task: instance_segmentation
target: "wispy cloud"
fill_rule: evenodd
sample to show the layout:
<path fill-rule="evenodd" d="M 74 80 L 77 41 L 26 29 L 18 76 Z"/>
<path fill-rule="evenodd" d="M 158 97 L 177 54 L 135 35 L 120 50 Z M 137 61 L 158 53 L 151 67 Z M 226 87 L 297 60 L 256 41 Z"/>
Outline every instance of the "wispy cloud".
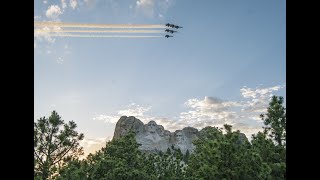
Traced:
<path fill-rule="evenodd" d="M 149 111 L 152 108 L 150 107 L 143 107 L 134 103 L 131 103 L 128 107 L 128 109 L 124 110 L 122 110 L 118 111 L 118 114 L 122 116 L 125 115 L 130 116 L 143 117 L 145 112 Z"/>
<path fill-rule="evenodd" d="M 61 6 L 63 9 L 67 8 L 67 4 L 66 0 L 61 0 Z"/>
<path fill-rule="evenodd" d="M 265 112 L 268 106 L 270 98 L 272 97 L 273 93 L 274 92 L 279 90 L 282 88 L 284 88 L 285 87 L 281 85 L 277 85 L 279 86 L 275 86 L 266 88 L 257 88 L 253 90 L 253 89 L 245 87 L 241 88 L 240 91 L 243 97 L 247 99 L 249 99 L 243 107 L 242 112 L 253 119 L 257 119 L 257 116 L 261 113 Z"/>
<path fill-rule="evenodd" d="M 180 122 L 184 122 L 185 125 L 189 125 L 198 128 L 202 128 L 206 126 L 216 126 L 221 127 L 225 124 L 233 125 L 234 129 L 237 129 L 243 132 L 248 136 L 260 130 L 263 124 L 259 116 L 261 113 L 265 113 L 266 111 L 273 92 L 278 91 L 285 86 L 273 86 L 275 87 L 261 88 L 257 88 L 253 89 L 245 87 L 241 88 L 240 91 L 241 94 L 246 101 L 225 101 L 215 97 L 206 97 L 203 99 L 189 99 L 185 104 L 189 109 L 189 111 L 183 112 L 180 113 Z"/>
<path fill-rule="evenodd" d="M 50 43 L 54 43 L 55 42 L 55 38 L 50 35 L 50 31 L 55 31 L 55 30 L 57 31 L 62 29 L 58 26 L 46 27 L 48 26 L 42 26 L 44 27 L 39 27 L 35 29 L 34 30 L 34 36 L 35 40 L 41 41 L 45 41 Z"/>
<path fill-rule="evenodd" d="M 214 97 L 207 96 L 202 99 L 193 98 L 188 100 L 184 103 L 187 111 L 180 112 L 178 117 L 161 117 L 151 116 L 148 112 L 152 107 L 145 107 L 132 103 L 126 109 L 120 110 L 115 115 L 97 115 L 93 120 L 100 120 L 115 125 L 116 123 L 122 115 L 130 116 L 134 116 L 141 120 L 142 122 L 147 123 L 152 120 L 159 124 L 164 126 L 166 130 L 174 131 L 189 126 L 195 127 L 199 130 L 207 126 L 212 126 L 221 127 L 225 124 L 229 124 L 232 125 L 234 130 L 239 130 L 244 133 L 245 133 L 249 139 L 252 134 L 256 133 L 262 129 L 263 124 L 259 116 L 261 113 L 265 113 L 269 103 L 270 99 L 274 92 L 279 90 L 285 86 L 273 86 L 275 87 L 261 88 L 257 88 L 253 89 L 245 87 L 241 88 L 240 92 L 244 100 L 236 101 L 229 101 Z"/>
<path fill-rule="evenodd" d="M 34 21 L 41 19 L 41 16 L 34 16 Z"/>
<path fill-rule="evenodd" d="M 233 119 L 237 117 L 237 116 L 236 112 L 232 111 L 231 108 L 235 106 L 241 105 L 236 102 L 232 102 L 224 101 L 218 98 L 214 97 L 206 97 L 202 100 L 196 99 L 190 99 L 184 104 L 190 109 L 189 111 L 180 113 L 180 119 L 184 119 L 187 123 L 188 125 L 192 126 L 192 125 L 196 127 L 197 128 L 202 128 L 206 126 L 214 124 L 215 125 L 222 125 L 226 123 L 230 124 Z"/>
<path fill-rule="evenodd" d="M 58 57 L 57 62 L 59 64 L 63 64 L 64 60 L 64 58 L 60 57 Z"/>
<path fill-rule="evenodd" d="M 44 31 L 39 31 L 35 30 L 34 33 L 34 38 L 37 40 L 42 41 L 44 39 L 48 41 L 49 42 L 54 42 L 54 39 L 49 36 L 48 32 Z M 46 27 L 43 27 L 44 28 L 41 28 L 45 30 L 50 28 Z"/>
<path fill-rule="evenodd" d="M 126 107 L 128 108 L 123 109 L 118 111 L 117 114 L 111 115 L 101 114 L 94 117 L 93 120 L 98 120 L 103 121 L 107 123 L 116 124 L 116 123 L 122 115 L 123 116 L 134 116 L 138 118 L 144 119 L 145 113 L 145 112 L 149 111 L 151 107 L 143 107 L 134 103 L 131 103 L 131 104 Z"/>
<path fill-rule="evenodd" d="M 137 0 L 136 3 L 136 8 L 137 12 L 139 12 L 148 17 L 156 17 L 163 18 L 163 17 L 166 13 L 168 11 L 169 7 L 173 5 L 173 0 Z"/>
<path fill-rule="evenodd" d="M 91 153 L 93 154 L 94 153 L 99 150 L 103 147 L 105 147 L 107 141 L 111 140 L 113 138 L 111 137 L 108 137 L 104 138 L 84 138 L 81 142 L 80 140 L 80 145 L 82 146 L 84 150 L 84 154 L 82 158 L 84 158 Z"/>
<path fill-rule="evenodd" d="M 70 0 L 70 6 L 73 10 L 74 9 L 76 8 L 78 4 L 77 0 Z"/>
<path fill-rule="evenodd" d="M 119 120 L 120 116 L 118 115 L 111 115 L 99 114 L 101 115 L 97 115 L 92 119 L 95 120 L 102 121 L 106 123 L 110 123 L 114 125 Z"/>
<path fill-rule="evenodd" d="M 240 91 L 243 97 L 246 98 L 252 98 L 263 97 L 267 95 L 271 95 L 269 94 L 273 92 L 273 91 L 277 91 L 281 88 L 283 87 L 279 85 L 277 86 L 266 88 L 258 88 L 254 90 L 250 88 L 244 87 L 240 89 Z"/>

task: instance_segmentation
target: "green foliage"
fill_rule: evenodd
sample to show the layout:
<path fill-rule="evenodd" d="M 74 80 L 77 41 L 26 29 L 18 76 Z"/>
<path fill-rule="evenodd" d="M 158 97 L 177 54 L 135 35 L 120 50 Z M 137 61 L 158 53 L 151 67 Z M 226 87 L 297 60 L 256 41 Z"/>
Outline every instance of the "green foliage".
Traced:
<path fill-rule="evenodd" d="M 81 161 L 77 159 L 70 161 L 67 165 L 60 169 L 59 174 L 60 174 L 57 178 L 58 180 L 62 180 L 66 179 L 71 180 L 84 180 L 88 179 L 87 176 L 86 170 L 86 166 L 85 161 Z"/>
<path fill-rule="evenodd" d="M 257 152 L 260 156 L 263 162 L 270 168 L 271 172 L 270 176 L 268 176 L 269 178 L 274 179 L 285 179 L 286 173 L 286 151 L 284 147 L 275 145 L 271 139 L 268 139 L 265 133 L 260 132 L 258 133 L 252 137 L 252 151 Z"/>
<path fill-rule="evenodd" d="M 183 154 L 182 154 L 180 149 L 173 149 L 174 152 L 172 154 L 170 150 L 165 153 L 151 154 L 147 155 L 146 159 L 149 161 L 151 172 L 155 174 L 156 175 L 156 179 L 164 180 L 168 179 L 169 180 L 183 179 L 184 178 L 185 170 L 185 164 L 182 160 Z"/>
<path fill-rule="evenodd" d="M 283 106 L 284 101 L 282 97 L 273 96 L 270 103 L 266 114 L 259 115 L 266 126 L 263 133 L 259 132 L 256 136 L 253 136 L 252 144 L 255 149 L 262 157 L 264 162 L 266 162 L 272 170 L 271 175 L 272 179 L 286 179 L 286 110 Z M 276 141 L 276 144 L 272 143 Z"/>
<path fill-rule="evenodd" d="M 52 111 L 50 118 L 41 118 L 36 122 L 34 124 L 34 174 L 35 178 L 47 179 L 47 178 L 55 176 L 58 170 L 65 165 L 70 161 L 78 158 L 78 156 L 83 154 L 83 149 L 79 146 L 79 141 L 83 139 L 84 135 L 79 133 L 75 130 L 77 126 L 74 121 L 70 121 L 66 124 L 57 113 L 56 111 Z"/>
<path fill-rule="evenodd" d="M 190 179 L 248 179 L 264 178 L 268 176 L 269 171 L 267 166 L 261 162 L 260 155 L 252 153 L 250 148 L 251 146 L 248 141 L 238 140 L 241 138 L 240 131 L 232 132 L 232 125 L 225 125 L 226 134 L 222 133 L 221 129 L 213 127 L 205 127 L 205 134 L 200 139 L 195 141 L 196 148 L 195 152 L 190 157 L 187 170 L 187 177 Z"/>
<path fill-rule="evenodd" d="M 101 150 L 94 154 L 89 154 L 87 158 L 81 162 L 76 161 L 70 164 L 60 171 L 60 179 L 71 179 L 75 176 L 81 177 L 80 179 L 142 179 L 155 179 L 155 176 L 153 174 L 149 174 L 150 168 L 147 167 L 151 165 L 145 162 L 144 156 L 138 149 L 138 145 L 136 142 L 134 133 L 129 133 L 129 134 L 118 139 L 106 143 L 106 147 L 102 148 Z M 77 171 L 72 172 L 72 169 L 77 169 Z"/>
<path fill-rule="evenodd" d="M 281 97 L 273 96 L 268 108 L 266 115 L 262 114 L 260 116 L 266 126 L 267 127 L 264 127 L 266 133 L 268 133 L 270 138 L 271 138 L 276 141 L 279 146 L 282 146 L 286 141 L 286 111 L 282 104 L 284 103 L 283 97 Z"/>
<path fill-rule="evenodd" d="M 135 134 L 132 132 L 118 139 L 107 142 L 105 147 L 94 154 L 89 154 L 86 159 L 82 160 L 70 157 L 61 168 L 58 168 L 59 175 L 56 179 L 78 179 L 82 180 L 105 179 L 115 180 L 119 179 L 172 180 L 185 179 L 189 180 L 208 179 L 218 179 L 251 180 L 260 179 L 281 180 L 286 179 L 286 149 L 285 145 L 286 129 L 286 123 L 285 110 L 282 106 L 283 98 L 272 97 L 267 114 L 261 116 L 267 127 L 264 128 L 264 132 L 259 132 L 252 136 L 251 142 L 239 131 L 233 131 L 231 125 L 225 124 L 224 128 L 210 127 L 205 127 L 198 135 L 199 138 L 193 142 L 196 147 L 195 151 L 191 153 L 189 150 L 183 155 L 180 149 L 173 146 L 165 152 L 153 153 L 143 153 L 138 148 L 139 146 L 135 139 Z M 41 132 L 48 135 L 50 131 L 57 132 L 54 129 L 39 128 L 35 130 L 35 134 Z M 38 134 L 35 138 L 35 142 L 39 144 L 45 142 L 47 136 L 41 137 Z M 49 122 L 42 119 L 36 127 L 46 127 Z M 52 175 L 56 166 L 51 165 L 48 171 L 48 175 Z M 35 179 L 42 179 L 41 171 L 38 170 Z M 36 156 L 34 156 L 35 164 L 39 163 Z M 51 120 L 51 124 L 60 124 L 58 122 Z M 38 149 L 43 146 L 37 145 Z"/>

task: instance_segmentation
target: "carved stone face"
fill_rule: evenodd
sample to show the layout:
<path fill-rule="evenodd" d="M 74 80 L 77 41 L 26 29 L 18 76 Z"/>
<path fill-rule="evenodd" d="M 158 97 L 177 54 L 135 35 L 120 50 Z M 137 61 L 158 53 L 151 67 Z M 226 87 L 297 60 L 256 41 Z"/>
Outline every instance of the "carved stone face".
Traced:
<path fill-rule="evenodd" d="M 184 138 L 182 132 L 177 132 L 175 136 L 177 143 L 183 142 Z"/>
<path fill-rule="evenodd" d="M 164 136 L 165 140 L 169 140 L 170 138 L 170 132 L 164 132 Z"/>
<path fill-rule="evenodd" d="M 156 132 L 157 125 L 154 121 L 150 121 L 147 125 L 146 128 L 147 132 L 154 133 Z"/>

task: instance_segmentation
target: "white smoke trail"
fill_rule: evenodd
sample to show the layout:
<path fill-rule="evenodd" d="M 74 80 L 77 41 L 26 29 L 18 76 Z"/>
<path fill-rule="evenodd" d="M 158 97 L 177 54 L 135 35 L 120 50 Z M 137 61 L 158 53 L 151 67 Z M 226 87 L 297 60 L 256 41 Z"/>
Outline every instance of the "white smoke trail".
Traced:
<path fill-rule="evenodd" d="M 75 23 L 71 23 L 53 22 L 38 22 L 34 21 L 34 26 L 52 26 L 65 27 L 84 28 L 166 28 L 165 25 L 155 24 L 137 24 L 133 25 L 127 24 L 89 24 Z"/>
<path fill-rule="evenodd" d="M 116 35 L 92 35 L 88 34 L 90 35 L 74 34 L 49 34 L 49 36 L 62 37 L 74 37 L 91 38 L 155 38 L 164 37 L 162 36 L 132 36 Z"/>
<path fill-rule="evenodd" d="M 59 32 L 68 33 L 72 32 L 79 33 L 162 33 L 165 31 L 159 30 L 82 30 L 74 29 L 70 30 L 60 29 L 35 29 L 35 32 Z"/>

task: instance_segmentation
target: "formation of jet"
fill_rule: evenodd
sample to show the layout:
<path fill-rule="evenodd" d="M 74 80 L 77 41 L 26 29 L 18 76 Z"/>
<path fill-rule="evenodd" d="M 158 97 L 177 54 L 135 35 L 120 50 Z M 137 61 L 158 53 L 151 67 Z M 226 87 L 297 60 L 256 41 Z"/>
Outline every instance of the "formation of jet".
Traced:
<path fill-rule="evenodd" d="M 176 26 L 173 24 L 167 23 L 166 26 L 169 27 L 174 28 Z"/>
<path fill-rule="evenodd" d="M 169 32 L 173 34 L 173 33 L 178 32 L 173 30 L 167 29 L 166 28 L 165 32 Z"/>
<path fill-rule="evenodd" d="M 179 28 L 183 28 L 183 27 L 176 25 L 178 26 L 174 26 L 174 28 L 179 29 Z"/>
<path fill-rule="evenodd" d="M 183 27 L 176 25 L 168 23 L 164 25 L 167 26 L 165 27 L 180 29 L 178 28 L 183 28 Z M 172 34 L 176 32 L 178 32 L 170 29 L 165 29 L 165 32 L 171 33 Z M 172 37 L 174 36 L 166 35 L 164 36 L 167 38 Z"/>
<path fill-rule="evenodd" d="M 165 25 L 168 27 L 179 29 L 179 28 L 183 28 L 183 27 L 176 25 L 168 23 Z"/>

